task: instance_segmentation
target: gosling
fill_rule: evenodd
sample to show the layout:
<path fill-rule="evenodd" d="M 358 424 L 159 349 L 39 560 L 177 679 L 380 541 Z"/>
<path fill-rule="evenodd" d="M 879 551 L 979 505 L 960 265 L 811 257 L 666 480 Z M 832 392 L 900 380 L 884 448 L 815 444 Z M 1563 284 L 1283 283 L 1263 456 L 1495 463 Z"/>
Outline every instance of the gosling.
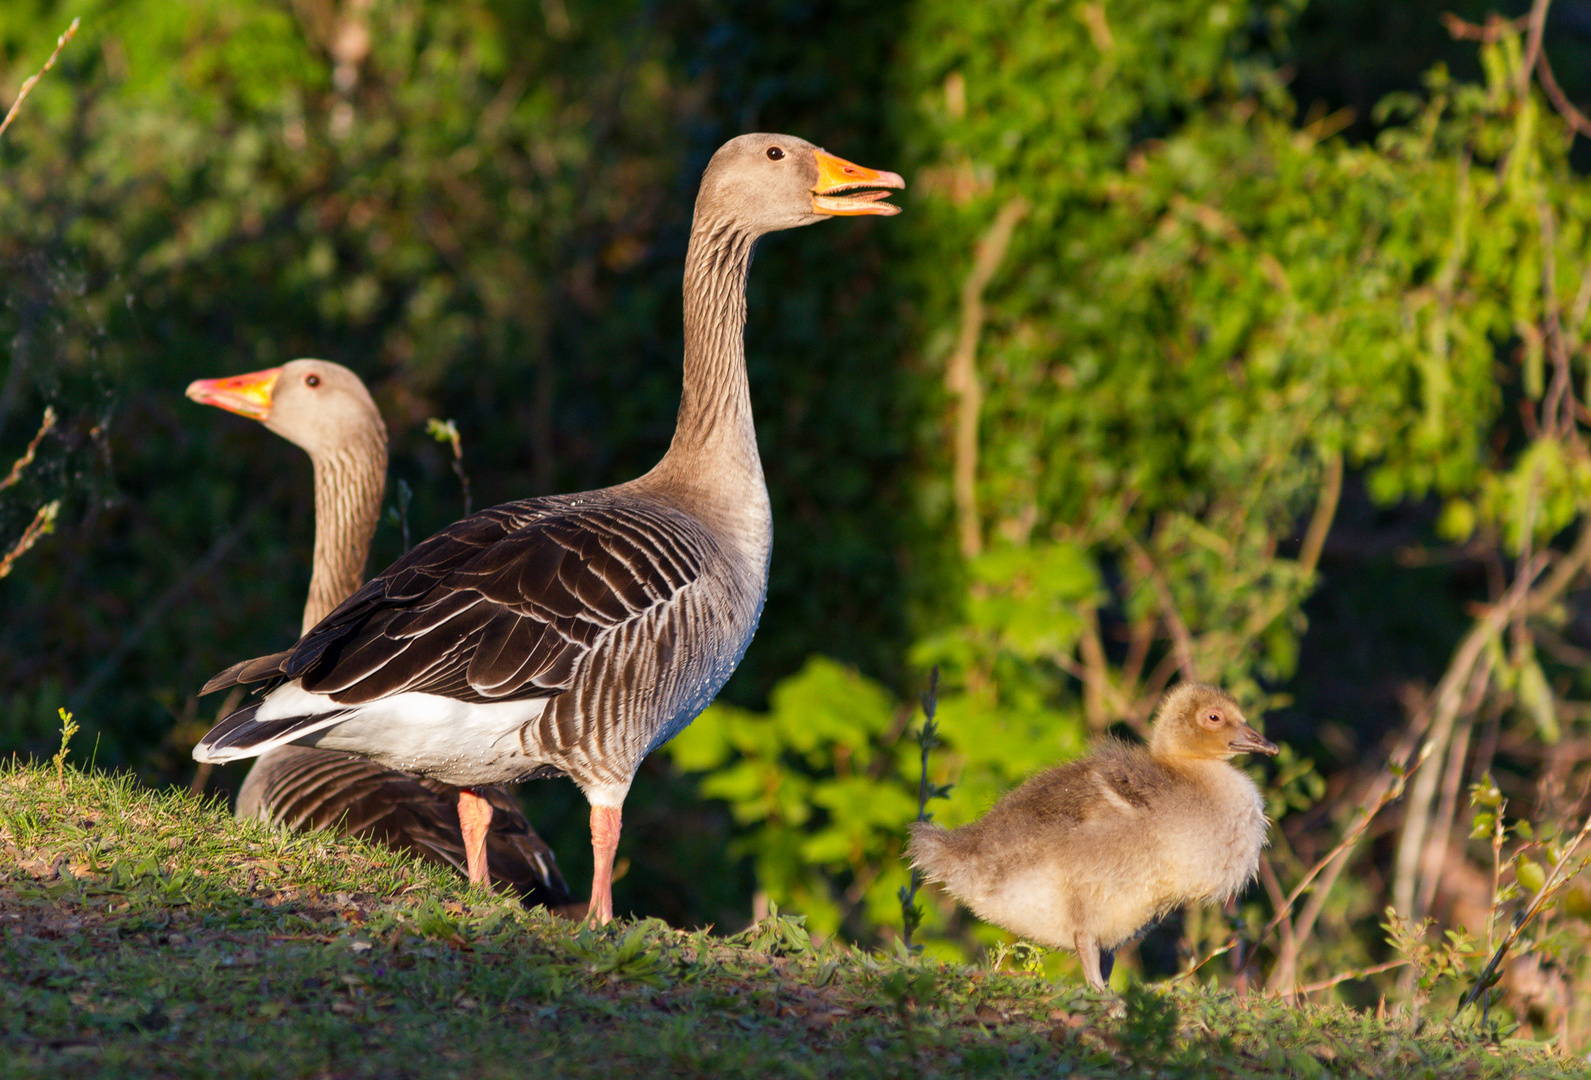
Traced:
<path fill-rule="evenodd" d="M 1226 902 L 1254 878 L 1268 826 L 1260 793 L 1251 779 L 1227 762 L 1239 752 L 1278 753 L 1278 747 L 1250 727 L 1236 702 L 1219 688 L 1184 682 L 1167 693 L 1160 705 L 1146 749 L 1107 738 L 1087 757 L 1044 771 L 1008 794 L 979 820 L 953 831 L 929 822 L 912 823 L 908 853 L 915 865 L 983 919 L 1045 946 L 1076 950 L 1088 985 L 1103 992 L 1112 964 L 1112 951 L 1169 910 L 1194 901 Z"/>

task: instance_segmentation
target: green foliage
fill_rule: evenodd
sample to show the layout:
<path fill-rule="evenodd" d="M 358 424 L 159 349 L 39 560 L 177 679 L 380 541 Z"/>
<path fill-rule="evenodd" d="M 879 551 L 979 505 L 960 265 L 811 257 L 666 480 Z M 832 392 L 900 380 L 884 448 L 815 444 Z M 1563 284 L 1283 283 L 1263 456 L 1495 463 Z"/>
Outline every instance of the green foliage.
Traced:
<path fill-rule="evenodd" d="M 756 830 L 744 849 L 751 854 L 760 887 L 780 905 L 803 911 L 816 932 L 832 935 L 866 893 L 866 918 L 875 924 L 891 917 L 896 891 L 907 879 L 898 859 L 901 825 L 916 815 L 916 802 L 899 778 L 910 763 L 897 753 L 898 710 L 883 687 L 835 661 L 813 656 L 801 672 L 775 687 L 767 714 L 716 703 L 668 745 L 674 764 L 683 770 L 707 772 L 700 785 L 703 794 L 727 801 L 738 823 Z"/>

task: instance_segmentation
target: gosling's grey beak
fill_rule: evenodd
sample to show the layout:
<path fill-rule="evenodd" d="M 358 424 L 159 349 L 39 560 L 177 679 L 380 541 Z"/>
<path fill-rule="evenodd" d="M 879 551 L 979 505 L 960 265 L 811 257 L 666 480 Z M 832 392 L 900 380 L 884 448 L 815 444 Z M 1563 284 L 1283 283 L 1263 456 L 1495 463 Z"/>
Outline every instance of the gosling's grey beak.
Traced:
<path fill-rule="evenodd" d="M 1237 736 L 1229 745 L 1234 752 L 1253 752 L 1274 756 L 1280 752 L 1278 746 L 1265 738 L 1247 724 L 1241 724 Z"/>

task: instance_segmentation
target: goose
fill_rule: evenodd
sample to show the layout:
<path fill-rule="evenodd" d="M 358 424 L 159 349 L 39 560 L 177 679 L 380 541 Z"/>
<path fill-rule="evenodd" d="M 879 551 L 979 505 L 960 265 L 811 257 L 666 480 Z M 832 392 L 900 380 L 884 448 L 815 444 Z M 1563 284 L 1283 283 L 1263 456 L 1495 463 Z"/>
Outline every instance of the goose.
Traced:
<path fill-rule="evenodd" d="M 219 722 L 193 750 L 198 761 L 230 761 L 294 743 L 360 754 L 390 768 L 457 785 L 471 880 L 485 879 L 484 831 L 493 809 L 473 791 L 476 786 L 567 774 L 589 802 L 594 870 L 587 919 L 601 925 L 613 918 L 611 889 L 624 800 L 642 758 L 694 719 L 728 679 L 749 644 L 764 602 L 771 545 L 771 513 L 755 436 L 744 357 L 745 289 L 754 244 L 762 235 L 839 216 L 894 215 L 888 189 L 905 187 L 900 175 L 857 166 L 791 135 L 749 134 L 732 139 L 712 155 L 700 183 L 685 264 L 683 389 L 674 436 L 659 464 L 635 480 L 600 490 L 525 499 L 482 510 L 428 538 L 344 601 L 287 651 L 233 665 L 207 683 L 202 692 L 264 680 L 265 694 Z"/>
<path fill-rule="evenodd" d="M 1250 727 L 1237 703 L 1219 688 L 1186 682 L 1171 689 L 1160 703 L 1147 748 L 1107 739 L 1084 758 L 1044 771 L 1006 795 L 979 820 L 952 831 L 930 822 L 912 822 L 907 852 L 916 867 L 980 917 L 1041 945 L 1077 951 L 1089 986 L 1104 991 L 1115 948 L 1171 909 L 1195 901 L 1225 902 L 1253 879 L 1269 827 L 1255 782 L 1228 762 L 1244 751 L 1275 755 L 1279 748 Z"/>
<path fill-rule="evenodd" d="M 188 398 L 254 419 L 309 452 L 315 474 L 316 530 L 311 582 L 301 627 L 306 632 L 361 584 L 367 554 L 381 509 L 387 463 L 386 427 L 364 383 L 348 368 L 324 360 L 300 359 L 276 368 L 230 377 L 195 381 L 186 390 Z M 236 815 L 295 831 L 335 830 L 344 835 L 364 837 L 466 871 L 465 848 L 456 809 L 457 789 L 386 769 L 365 758 L 323 749 L 288 745 L 261 754 L 247 775 L 238 796 Z M 493 883 L 513 889 L 528 904 L 560 908 L 572 902 L 551 849 L 538 837 L 507 790 L 489 787 L 481 792 L 496 809 L 488 839 Z"/>

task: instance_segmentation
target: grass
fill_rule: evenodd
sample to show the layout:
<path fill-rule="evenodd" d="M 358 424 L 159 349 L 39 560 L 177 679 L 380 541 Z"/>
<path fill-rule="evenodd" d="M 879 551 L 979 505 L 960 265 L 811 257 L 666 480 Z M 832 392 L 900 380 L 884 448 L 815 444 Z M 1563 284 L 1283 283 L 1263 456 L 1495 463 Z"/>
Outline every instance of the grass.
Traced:
<path fill-rule="evenodd" d="M 14 763 L 0 767 L 0 973 L 1 1077 L 253 1077 L 822 1077 L 826 1076 L 1561 1077 L 1575 1067 L 1537 1046 L 1439 1022 L 1415 1026 L 1334 1007 L 1290 1008 L 1272 999 L 1199 989 L 1132 988 L 1121 1001 L 1031 975 L 868 954 L 838 944 L 814 947 L 797 918 L 774 916 L 736 937 L 677 931 L 657 921 L 625 922 L 594 931 L 465 886 L 454 876 L 359 843 L 322 837 L 284 836 L 234 821 L 222 806 L 180 793 L 150 791 L 126 776 Z"/>

